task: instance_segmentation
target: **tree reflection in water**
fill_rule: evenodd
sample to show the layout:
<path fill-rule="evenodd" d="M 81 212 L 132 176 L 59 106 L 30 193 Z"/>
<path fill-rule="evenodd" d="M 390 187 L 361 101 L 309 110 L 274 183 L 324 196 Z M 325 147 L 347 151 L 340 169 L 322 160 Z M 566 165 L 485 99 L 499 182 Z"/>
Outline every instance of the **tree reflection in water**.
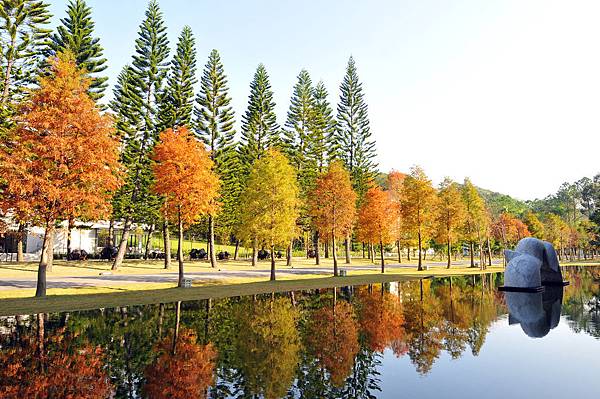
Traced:
<path fill-rule="evenodd" d="M 34 335 L 20 336 L 20 345 L 4 350 L 0 353 L 0 398 L 7 399 L 37 398 L 41 399 L 52 398 L 80 398 L 84 399 L 107 398 L 111 396 L 112 388 L 103 366 L 102 349 L 89 344 L 76 344 L 73 340 L 71 334 L 67 333 L 63 327 L 57 329 L 50 334 L 46 334 L 44 315 L 39 314 L 34 317 L 36 323 L 33 329 L 37 329 Z"/>
<path fill-rule="evenodd" d="M 387 353 L 400 357 L 406 353 L 419 374 L 428 374 L 443 353 L 456 360 L 469 350 L 476 357 L 484 345 L 490 325 L 506 312 L 504 297 L 496 291 L 502 277 L 488 275 L 416 280 L 393 285 L 386 284 L 335 290 L 329 289 L 201 301 L 176 304 L 149 305 L 52 315 L 5 318 L 0 321 L 0 398 L 36 397 L 119 398 L 165 397 L 256 398 L 371 398 L 377 396 L 382 357 Z M 564 272 L 571 285 L 564 290 L 563 313 L 573 330 L 600 337 L 600 294 L 598 286 L 600 268 L 571 269 Z"/>

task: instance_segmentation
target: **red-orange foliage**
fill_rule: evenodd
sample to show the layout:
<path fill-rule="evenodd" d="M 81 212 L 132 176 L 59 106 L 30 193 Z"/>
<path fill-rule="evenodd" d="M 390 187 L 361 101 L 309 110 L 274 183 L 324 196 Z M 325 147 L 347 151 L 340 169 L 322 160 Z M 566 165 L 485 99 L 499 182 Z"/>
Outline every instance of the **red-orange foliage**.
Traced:
<path fill-rule="evenodd" d="M 317 179 L 316 186 L 313 192 L 310 196 L 310 210 L 314 225 L 325 236 L 330 238 L 343 238 L 352 228 L 355 219 L 356 211 L 356 193 L 353 191 L 349 175 L 340 162 L 334 162 L 329 165 L 328 170 Z"/>
<path fill-rule="evenodd" d="M 186 127 L 182 127 L 176 130 L 168 129 L 160 134 L 159 143 L 155 146 L 152 159 L 156 162 L 153 166 L 153 170 L 156 180 L 153 191 L 165 197 L 163 209 L 168 218 L 176 223 L 181 216 L 181 221 L 184 226 L 188 226 L 197 220 L 200 215 L 214 213 L 217 208 L 216 199 L 219 189 L 219 180 L 217 175 L 212 171 L 213 163 L 203 144 L 195 139 Z"/>
<path fill-rule="evenodd" d="M 356 202 L 357 196 L 352 187 L 349 174 L 340 162 L 336 161 L 329 165 L 327 172 L 318 177 L 315 188 L 309 196 L 309 206 L 313 224 L 318 232 L 324 237 L 332 242 L 334 269 L 334 275 L 338 275 L 337 266 L 336 239 L 345 237 L 352 229 L 356 215 Z"/>
<path fill-rule="evenodd" d="M 493 234 L 496 239 L 508 245 L 515 245 L 520 239 L 531 236 L 527 225 L 520 220 L 507 213 L 502 213 L 493 226 Z"/>
<path fill-rule="evenodd" d="M 388 244 L 392 239 L 393 216 L 394 210 L 388 194 L 378 187 L 368 189 L 358 215 L 358 239 L 364 242 Z"/>
<path fill-rule="evenodd" d="M 392 238 L 397 241 L 404 241 L 405 235 L 402 226 L 402 216 L 401 212 L 402 198 L 402 187 L 406 175 L 397 171 L 391 171 L 388 175 L 387 186 L 388 184 L 387 193 L 388 193 L 391 207 L 390 211 L 391 225 L 391 230 L 390 230 Z"/>
<path fill-rule="evenodd" d="M 172 347 L 173 335 L 169 336 L 160 341 L 156 349 L 159 354 L 156 360 L 145 369 L 146 382 L 144 390 L 146 397 L 154 399 L 182 399 L 206 397 L 206 389 L 213 384 L 216 352 L 211 344 L 205 345 L 198 344 L 196 334 L 190 329 L 181 329 L 178 337 L 176 354 L 172 355 Z"/>
<path fill-rule="evenodd" d="M 347 302 L 339 301 L 332 307 L 323 307 L 312 312 L 307 327 L 307 346 L 322 365 L 330 374 L 331 382 L 336 386 L 341 386 L 352 370 L 354 359 L 359 350 L 358 337 L 358 325 L 352 305 Z"/>
<path fill-rule="evenodd" d="M 0 179 L 4 193 L 0 205 L 1 209 L 14 211 L 19 219 L 26 217 L 33 219 L 28 221 L 47 226 L 58 220 L 70 217 L 82 217 L 97 219 L 109 214 L 111 193 L 121 185 L 118 158 L 118 143 L 110 116 L 100 113 L 94 102 L 87 94 L 90 81 L 76 65 L 72 55 L 62 53 L 58 58 L 50 60 L 52 65 L 52 74 L 40 79 L 40 88 L 32 91 L 30 100 L 22 106 L 13 141 L 0 148 Z"/>
<path fill-rule="evenodd" d="M 370 350 L 381 352 L 387 347 L 391 347 L 398 357 L 402 355 L 406 352 L 406 347 L 403 343 L 404 330 L 403 327 L 404 320 L 403 315 L 403 310 L 399 298 L 387 292 L 382 294 L 378 292 L 369 293 L 368 291 L 361 291 L 359 295 L 360 301 L 360 307 L 359 318 L 361 329 L 366 338 L 367 344 Z"/>
<path fill-rule="evenodd" d="M 44 399 L 48 398 L 83 399 L 102 399 L 111 397 L 112 389 L 109 378 L 104 369 L 102 352 L 100 348 L 87 345 L 76 348 L 69 348 L 70 341 L 64 340 L 62 332 L 44 342 L 44 350 L 40 351 L 40 346 L 35 338 L 27 338 L 23 346 L 9 349 L 0 353 L 0 397 L 4 399 L 16 399 L 29 398 Z"/>

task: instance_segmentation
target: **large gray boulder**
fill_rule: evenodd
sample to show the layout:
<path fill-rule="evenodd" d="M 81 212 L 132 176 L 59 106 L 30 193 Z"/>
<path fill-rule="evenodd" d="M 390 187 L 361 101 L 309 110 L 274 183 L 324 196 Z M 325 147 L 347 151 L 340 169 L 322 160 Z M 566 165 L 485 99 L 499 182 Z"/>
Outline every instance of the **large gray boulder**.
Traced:
<path fill-rule="evenodd" d="M 548 242 L 529 237 L 519 241 L 514 251 L 506 250 L 505 255 L 507 263 L 505 274 L 505 287 L 528 288 L 536 288 L 546 284 L 562 284 L 562 276 L 557 255 L 552 245 Z"/>

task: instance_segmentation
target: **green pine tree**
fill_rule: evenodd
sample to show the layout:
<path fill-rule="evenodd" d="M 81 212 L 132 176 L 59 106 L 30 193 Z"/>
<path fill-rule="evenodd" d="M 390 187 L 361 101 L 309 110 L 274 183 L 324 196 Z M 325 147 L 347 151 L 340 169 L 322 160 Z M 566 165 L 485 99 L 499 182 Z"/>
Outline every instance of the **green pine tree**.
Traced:
<path fill-rule="evenodd" d="M 228 83 L 218 51 L 213 49 L 201 77 L 200 90 L 196 98 L 195 119 L 195 130 L 197 137 L 205 143 L 215 164 L 215 169 L 221 180 L 222 186 L 219 201 L 223 206 L 216 220 L 210 214 L 208 219 L 209 231 L 209 253 L 212 266 L 216 267 L 216 258 L 214 248 L 215 229 L 219 230 L 222 236 L 230 237 L 238 220 L 238 202 L 241 191 L 238 162 L 234 138 L 235 134 L 234 125 L 234 112 L 230 104 L 231 100 L 229 93 Z"/>
<path fill-rule="evenodd" d="M 131 67 L 126 67 L 119 77 L 119 83 L 115 88 L 114 99 L 111 103 L 111 107 L 118 117 L 118 126 L 124 141 L 122 159 L 127 171 L 126 184 L 116 193 L 114 201 L 118 213 L 114 215 L 123 220 L 123 230 L 117 256 L 113 264 L 113 269 L 118 269 L 124 257 L 131 228 L 134 222 L 152 222 L 157 219 L 160 200 L 150 190 L 153 183 L 153 176 L 150 166 L 149 155 L 153 148 L 158 135 L 157 129 L 159 123 L 157 114 L 162 92 L 162 85 L 168 71 L 167 59 L 169 54 L 168 40 L 162 14 L 156 1 L 152 0 L 149 4 L 135 43 L 135 52 Z"/>
<path fill-rule="evenodd" d="M 309 162 L 309 156 L 310 140 L 313 138 L 315 125 L 315 103 L 314 92 L 311 79 L 309 74 L 306 70 L 302 70 L 297 77 L 297 82 L 294 86 L 289 109 L 287 115 L 287 120 L 285 125 L 287 129 L 284 134 L 284 145 L 285 151 L 289 158 L 291 163 L 297 170 L 301 190 L 307 185 L 305 173 Z"/>
<path fill-rule="evenodd" d="M 333 111 L 328 101 L 328 92 L 323 82 L 319 81 L 316 86 L 314 91 L 315 103 L 314 132 L 314 137 L 311 141 L 310 155 L 316 164 L 319 173 L 323 171 L 331 155 L 336 153 L 334 136 L 336 132 L 336 123 L 333 115 Z"/>
<path fill-rule="evenodd" d="M 158 124 L 157 114 L 164 81 L 167 76 L 169 68 L 168 58 L 169 54 L 169 43 L 163 16 L 156 0 L 151 0 L 146 11 L 144 20 L 140 26 L 138 37 L 135 42 L 135 54 L 133 55 L 132 66 L 134 80 L 143 100 L 143 106 L 140 110 L 143 115 L 143 124 L 142 133 L 144 140 L 148 142 L 145 146 L 152 148 L 159 132 L 155 129 Z"/>
<path fill-rule="evenodd" d="M 67 50 L 72 52 L 78 65 L 86 69 L 92 79 L 89 91 L 91 96 L 94 100 L 98 100 L 103 97 L 107 84 L 108 77 L 99 75 L 107 68 L 106 64 L 107 60 L 103 57 L 103 49 L 98 38 L 93 37 L 94 29 L 94 23 L 91 16 L 92 10 L 83 0 L 71 0 L 67 7 L 67 17 L 60 20 L 62 24 L 57 27 L 57 32 L 52 35 L 46 55 L 51 56 Z"/>
<path fill-rule="evenodd" d="M 367 106 L 364 97 L 363 89 L 358 77 L 354 59 L 350 57 L 346 70 L 346 74 L 340 87 L 340 99 L 337 109 L 337 129 L 335 137 L 335 144 L 337 148 L 336 157 L 342 160 L 351 175 L 353 186 L 358 195 L 360 201 L 371 184 L 376 172 L 377 166 L 374 160 L 376 154 L 374 141 L 371 137 Z"/>
<path fill-rule="evenodd" d="M 242 124 L 241 133 L 242 137 L 239 149 L 241 167 L 244 175 L 247 176 L 254 161 L 262 156 L 267 149 L 280 145 L 280 128 L 276 121 L 275 104 L 269 78 L 265 68 L 263 64 L 259 64 L 250 87 L 251 90 L 248 103 L 248 107 L 242 118 Z"/>
<path fill-rule="evenodd" d="M 171 62 L 171 66 L 167 81 L 167 85 L 160 99 L 160 106 L 159 117 L 160 123 L 159 130 L 181 126 L 186 126 L 190 125 L 192 116 L 194 96 L 194 86 L 197 82 L 196 75 L 196 57 L 195 40 L 191 28 L 185 25 L 179 37 L 177 45 L 176 52 Z"/>
<path fill-rule="evenodd" d="M 4 137 L 13 126 L 13 117 L 16 111 L 18 103 L 23 100 L 28 87 L 36 82 L 41 64 L 44 58 L 43 54 L 51 31 L 46 28 L 50 21 L 49 5 L 43 1 L 31 0 L 0 0 L 0 7 L 0 138 Z"/>
<path fill-rule="evenodd" d="M 317 164 L 311 153 L 316 135 L 316 103 L 311 79 L 309 74 L 306 70 L 302 70 L 297 77 L 297 81 L 294 86 L 286 121 L 287 130 L 284 131 L 284 141 L 283 145 L 285 152 L 296 170 L 301 202 L 297 223 L 305 233 L 311 230 L 311 223 L 307 206 L 307 196 L 314 186 L 318 171 Z M 305 235 L 305 250 L 309 250 L 308 241 Z"/>

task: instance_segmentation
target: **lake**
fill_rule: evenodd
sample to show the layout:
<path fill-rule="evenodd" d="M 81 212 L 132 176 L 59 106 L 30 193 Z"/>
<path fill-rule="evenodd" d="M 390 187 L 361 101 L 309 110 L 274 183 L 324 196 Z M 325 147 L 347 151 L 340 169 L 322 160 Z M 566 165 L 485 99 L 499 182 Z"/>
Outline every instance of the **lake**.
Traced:
<path fill-rule="evenodd" d="M 502 285 L 502 274 L 432 278 L 405 282 L 249 296 L 41 315 L 22 315 L 0 318 L 0 398 L 200 398 L 420 398 L 593 397 L 600 391 L 600 267 L 563 267 L 563 275 L 571 284 L 563 288 L 549 287 L 542 293 L 501 293 L 496 288 Z"/>

